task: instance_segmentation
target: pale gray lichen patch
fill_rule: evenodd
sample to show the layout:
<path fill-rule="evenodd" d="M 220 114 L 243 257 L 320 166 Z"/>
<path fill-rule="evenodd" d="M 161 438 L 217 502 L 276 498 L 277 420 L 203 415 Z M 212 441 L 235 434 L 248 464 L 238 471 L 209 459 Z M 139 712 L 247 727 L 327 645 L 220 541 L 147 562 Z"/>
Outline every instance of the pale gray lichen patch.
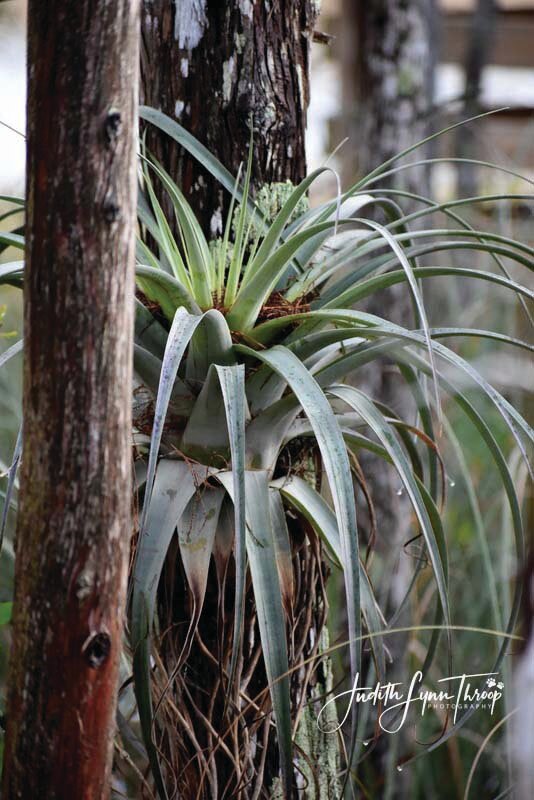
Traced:
<path fill-rule="evenodd" d="M 239 6 L 242 16 L 252 20 L 253 10 L 253 4 L 252 0 L 240 0 Z"/>
<path fill-rule="evenodd" d="M 295 184 L 288 180 L 284 182 L 275 182 L 263 184 L 254 196 L 255 204 L 260 211 L 260 215 L 247 213 L 245 221 L 245 228 L 248 232 L 250 242 L 261 238 L 265 232 L 262 218 L 269 224 L 271 224 L 295 188 Z M 297 203 L 295 208 L 289 218 L 288 224 L 304 213 L 309 209 L 309 201 L 305 195 Z M 237 230 L 240 208 L 239 206 L 234 209 L 234 215 L 232 221 L 232 231 L 235 238 Z"/>
<path fill-rule="evenodd" d="M 267 63 L 270 74 L 274 79 L 276 72 L 274 56 L 273 51 L 269 47 L 267 54 Z"/>
<path fill-rule="evenodd" d="M 179 119 L 184 109 L 184 102 L 180 100 L 177 100 L 175 106 L 175 117 Z"/>
<path fill-rule="evenodd" d="M 304 107 L 305 103 L 304 75 L 302 67 L 300 64 L 296 64 L 296 69 L 298 85 L 300 100 L 302 106 Z"/>
<path fill-rule="evenodd" d="M 339 727 L 335 703 L 331 702 L 323 711 L 321 729 L 317 722 L 318 715 L 325 702 L 325 697 L 331 698 L 333 690 L 333 676 L 331 662 L 327 657 L 322 664 L 323 679 L 313 688 L 310 700 L 304 707 L 295 736 L 295 742 L 308 757 L 308 759 L 298 758 L 299 771 L 297 779 L 302 790 L 307 786 L 306 796 L 308 800 L 338 800 L 341 796 L 341 789 L 337 775 L 339 771 L 339 751 L 338 738 L 335 733 L 324 733 L 325 730 L 335 731 Z M 320 639 L 320 652 L 327 650 L 329 645 L 328 631 L 324 627 Z"/>
<path fill-rule="evenodd" d="M 276 122 L 277 116 L 277 110 L 274 102 L 269 102 L 262 108 L 257 110 L 256 117 L 257 119 L 261 120 L 262 127 L 267 128 L 271 127 Z"/>
<path fill-rule="evenodd" d="M 236 60 L 232 55 L 228 60 L 223 63 L 223 84 L 222 88 L 223 92 L 223 101 L 226 105 L 230 101 L 232 93 L 233 84 L 235 79 L 236 67 Z"/>
<path fill-rule="evenodd" d="M 276 216 L 295 189 L 295 185 L 289 180 L 282 182 L 276 182 L 264 184 L 259 190 L 255 199 L 256 203 L 266 218 L 269 222 L 273 221 Z M 292 221 L 309 209 L 309 203 L 307 197 L 303 196 L 298 202 L 288 222 Z"/>
<path fill-rule="evenodd" d="M 236 52 L 239 56 L 243 52 L 246 42 L 246 34 L 240 34 L 236 32 L 234 35 L 234 40 Z"/>
<path fill-rule="evenodd" d="M 177 42 L 180 49 L 192 50 L 198 45 L 201 40 L 208 23 L 206 12 L 206 0 L 175 0 L 175 16 L 174 37 Z"/>
<path fill-rule="evenodd" d="M 88 598 L 95 590 L 96 576 L 96 570 L 95 565 L 89 562 L 80 573 L 76 581 L 76 596 L 79 602 L 82 602 Z"/>
<path fill-rule="evenodd" d="M 212 236 L 217 236 L 222 233 L 223 226 L 222 217 L 222 211 L 219 206 L 214 212 L 211 218 L 210 223 L 210 229 Z"/>

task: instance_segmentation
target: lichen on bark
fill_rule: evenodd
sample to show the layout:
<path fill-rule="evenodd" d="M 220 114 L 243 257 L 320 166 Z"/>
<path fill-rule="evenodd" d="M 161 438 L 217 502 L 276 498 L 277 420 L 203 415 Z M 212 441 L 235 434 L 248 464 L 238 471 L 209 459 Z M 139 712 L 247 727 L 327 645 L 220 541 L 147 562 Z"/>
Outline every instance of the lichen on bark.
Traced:
<path fill-rule="evenodd" d="M 247 154 L 251 120 L 254 130 L 253 185 L 259 185 L 288 180 L 298 183 L 306 174 L 304 134 L 309 93 L 309 73 L 311 40 L 317 13 L 316 3 L 311 0 L 280 0 L 276 5 L 250 0 L 232 0 L 228 2 L 189 0 L 182 5 L 196 10 L 195 22 L 184 27 L 184 12 L 166 0 L 145 0 L 142 17 L 142 102 L 160 109 L 191 131 L 234 175 Z M 214 214 L 228 207 L 228 201 L 213 178 L 201 170 L 191 157 L 158 133 L 149 130 L 147 144 L 182 187 L 206 233 L 211 233 Z M 200 173 L 205 178 L 202 184 L 197 180 Z"/>
<path fill-rule="evenodd" d="M 340 768 L 340 757 L 337 730 L 339 726 L 336 705 L 332 698 L 333 688 L 333 676 L 331 660 L 325 657 L 317 673 L 323 677 L 317 681 L 303 710 L 295 738 L 295 744 L 308 756 L 297 758 L 299 774 L 297 781 L 300 791 L 299 795 L 307 800 L 338 800 L 341 796 L 341 786 L 338 776 Z M 328 650 L 329 640 L 327 628 L 323 628 L 321 635 L 320 653 Z M 321 724 L 317 723 L 321 712 Z"/>

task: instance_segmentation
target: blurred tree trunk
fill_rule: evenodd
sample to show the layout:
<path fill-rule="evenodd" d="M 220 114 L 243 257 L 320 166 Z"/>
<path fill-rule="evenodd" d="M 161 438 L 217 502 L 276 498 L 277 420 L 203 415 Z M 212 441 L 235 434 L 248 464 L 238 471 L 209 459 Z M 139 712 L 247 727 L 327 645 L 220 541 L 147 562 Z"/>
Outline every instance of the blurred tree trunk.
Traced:
<path fill-rule="evenodd" d="M 528 531 L 524 559 L 524 563 L 518 565 L 522 582 L 522 600 L 519 618 L 519 632 L 523 639 L 513 660 L 513 688 L 514 705 L 517 709 L 511 721 L 512 734 L 509 738 L 515 784 L 515 793 L 517 800 L 530 800 L 534 795 L 534 738 L 531 733 L 532 723 L 534 716 L 534 484 L 527 474 L 525 478 L 525 491 L 523 503 L 523 515 L 525 531 Z M 528 423 L 534 427 L 534 409 L 529 392 L 521 393 L 516 402 Z M 532 334 L 529 318 L 518 308 L 515 335 L 528 341 Z"/>
<path fill-rule="evenodd" d="M 436 24 L 438 11 L 433 0 L 344 0 L 342 45 L 344 54 L 343 77 L 343 107 L 348 110 L 348 134 L 351 142 L 345 147 L 345 169 L 350 179 L 357 175 L 362 176 L 400 151 L 422 139 L 428 134 L 432 101 L 436 52 Z M 428 170 L 409 170 L 387 180 L 388 185 L 424 193 L 428 187 Z M 426 152 L 422 148 L 413 157 L 423 158 Z"/>
<path fill-rule="evenodd" d="M 249 0 L 183 0 L 179 4 L 167 0 L 143 0 L 141 66 L 142 102 L 160 109 L 192 133 L 234 174 L 247 157 L 251 122 L 254 128 L 253 184 L 257 185 L 288 180 L 298 183 L 306 173 L 305 147 L 306 114 L 309 98 L 309 75 L 310 47 L 317 4 L 312 0 L 280 0 L 271 4 Z M 206 233 L 215 235 L 221 232 L 226 198 L 216 180 L 199 168 L 198 163 L 164 135 L 149 127 L 146 144 L 181 186 Z"/>
<path fill-rule="evenodd" d="M 524 639 L 514 660 L 513 683 L 514 700 L 517 707 L 515 716 L 512 720 L 512 752 L 516 793 L 517 800 L 530 800 L 534 795 L 534 739 L 531 732 L 534 709 L 534 545 L 531 535 L 528 545 L 522 570 L 523 586 L 522 613 L 520 618 L 521 634 Z M 526 530 L 534 531 L 534 489 L 527 477 L 526 496 Z"/>
<path fill-rule="evenodd" d="M 480 97 L 483 71 L 487 63 L 494 35 L 498 9 L 495 0 L 479 0 L 472 16 L 470 34 L 468 39 L 464 65 L 465 77 L 464 103 L 461 115 L 461 119 L 468 119 L 480 112 Z M 470 197 L 478 194 L 477 183 L 477 168 L 470 164 L 459 164 L 458 169 L 458 194 L 462 197 Z M 478 148 L 473 133 L 473 127 L 465 125 L 457 129 L 456 136 L 457 156 L 465 159 L 476 158 Z"/>
<path fill-rule="evenodd" d="M 2 797 L 104 800 L 108 797 L 131 524 L 131 384 L 136 176 L 134 139 L 138 61 L 138 2 L 126 0 L 96 4 L 87 0 L 30 0 L 28 18 L 27 264 L 24 291 L 25 316 L 24 435 L 19 516 L 17 530 L 14 617 Z"/>
<path fill-rule="evenodd" d="M 363 176 L 390 158 L 428 135 L 433 97 L 433 80 L 435 67 L 437 11 L 434 0 L 344 0 L 344 31 L 342 35 L 343 69 L 343 106 L 347 115 L 346 128 L 350 141 L 344 148 L 343 168 L 347 183 L 352 183 L 356 176 Z M 379 526 L 399 543 L 406 532 L 409 518 L 405 499 L 397 496 L 398 480 L 393 483 L 391 475 L 376 458 L 369 456 L 361 460 L 371 488 Z M 365 390 L 372 396 L 387 404 L 400 414 L 409 415 L 412 408 L 407 397 L 398 392 L 400 382 L 387 364 L 381 369 L 367 369 Z M 414 322 L 409 290 L 405 284 L 400 284 L 379 294 L 367 304 L 366 310 L 408 327 Z M 429 171 L 423 167 L 400 172 L 373 185 L 375 189 L 381 185 L 429 196 Z M 421 206 L 403 198 L 394 198 L 407 214 Z M 425 158 L 430 154 L 424 146 L 410 156 L 410 160 Z M 378 210 L 375 215 L 379 221 L 385 222 Z"/>

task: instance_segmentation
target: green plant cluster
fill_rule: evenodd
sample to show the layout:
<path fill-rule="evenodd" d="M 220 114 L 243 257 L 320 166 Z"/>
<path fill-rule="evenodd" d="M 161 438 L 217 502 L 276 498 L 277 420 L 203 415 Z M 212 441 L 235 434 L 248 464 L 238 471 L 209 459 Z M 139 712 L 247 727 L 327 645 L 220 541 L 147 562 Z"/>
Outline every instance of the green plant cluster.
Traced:
<path fill-rule="evenodd" d="M 237 660 L 243 633 L 247 576 L 251 579 L 278 743 L 282 793 L 291 797 L 294 756 L 289 674 L 291 670 L 286 637 L 287 610 L 294 592 L 288 513 L 301 520 L 320 538 L 327 558 L 342 574 L 351 680 L 362 670 L 362 637 L 367 637 L 376 677 L 385 678 L 389 622 L 384 619 L 360 541 L 355 493 L 357 455 L 371 450 L 395 471 L 412 507 L 414 536 L 419 536 L 435 582 L 435 622 L 421 669 L 428 673 L 441 638 L 450 649 L 451 604 L 447 535 L 442 523 L 445 482 L 438 447 L 439 434 L 448 424 L 441 397 L 447 395 L 478 433 L 498 473 L 509 504 L 519 563 L 523 556 L 524 539 L 519 501 L 506 459 L 490 427 L 465 388 L 473 385 L 480 391 L 525 460 L 534 433 L 515 407 L 449 345 L 452 340 L 474 336 L 532 353 L 530 344 L 496 332 L 462 327 L 433 328 L 427 318 L 421 285 L 437 275 L 492 284 L 515 294 L 526 306 L 533 293 L 510 277 L 506 262 L 533 269 L 533 249 L 505 236 L 472 229 L 461 215 L 462 207 L 496 198 L 480 197 L 443 204 L 399 190 L 375 187 L 398 169 L 394 158 L 330 201 L 310 210 L 306 199 L 309 188 L 328 168 L 317 169 L 297 186 L 251 188 L 252 148 L 243 178 L 234 179 L 189 133 L 158 111 L 143 108 L 142 116 L 191 152 L 228 190 L 230 198 L 224 233 L 216 242 L 208 241 L 179 187 L 161 165 L 143 155 L 140 197 L 134 366 L 137 384 L 134 405 L 137 482 L 143 501 L 131 588 L 129 637 L 136 702 L 146 751 L 160 798 L 167 798 L 165 775 L 153 734 L 159 723 L 153 702 L 153 644 L 158 631 L 157 588 L 175 536 L 194 609 L 176 672 L 182 667 L 195 634 L 205 598 L 212 556 L 230 537 L 235 576 L 233 643 L 227 663 L 220 664 L 230 702 L 238 703 Z M 358 370 L 385 357 L 393 363 L 412 396 L 416 420 L 404 420 L 358 387 Z M 394 284 L 403 284 L 413 300 L 416 323 L 410 329 L 357 309 L 359 301 Z M 485 270 L 439 263 L 444 252 L 483 252 L 495 268 Z M 287 459 L 288 447 L 310 443 L 329 495 L 309 479 L 309 460 Z M 493 667 L 498 671 L 514 626 L 520 596 L 515 592 Z M 21 285 L 24 270 L 19 262 L 0 266 L 0 281 Z M 439 212 L 455 227 L 425 227 L 425 221 Z M 350 760 L 357 746 L 357 720 L 353 718 L 347 746 Z M 175 219 L 166 219 L 160 199 L 163 192 L 171 199 Z M 0 356 L 0 366 L 22 349 L 19 341 Z M 3 233 L 0 240 L 23 248 L 21 235 Z M 402 199 L 419 202 L 420 210 L 404 215 Z M 386 221 L 379 225 L 369 213 L 381 209 Z M 452 728 L 459 731 L 470 713 L 460 716 Z M 423 563 L 422 557 L 413 571 L 412 590 Z M 16 451 L 9 477 L 11 484 L 20 453 Z"/>

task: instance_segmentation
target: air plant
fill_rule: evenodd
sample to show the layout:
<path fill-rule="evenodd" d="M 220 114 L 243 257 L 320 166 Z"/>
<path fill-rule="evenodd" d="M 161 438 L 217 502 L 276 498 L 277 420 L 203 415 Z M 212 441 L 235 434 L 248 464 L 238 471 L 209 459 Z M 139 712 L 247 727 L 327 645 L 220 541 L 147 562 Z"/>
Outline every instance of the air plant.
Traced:
<path fill-rule="evenodd" d="M 369 450 L 395 470 L 413 511 L 413 530 L 432 569 L 435 591 L 433 632 L 421 668 L 428 672 L 443 632 L 450 637 L 451 617 L 446 533 L 441 522 L 444 487 L 438 439 L 447 421 L 441 398 L 446 394 L 475 425 L 500 476 L 511 509 L 519 564 L 524 554 L 520 503 L 505 459 L 490 427 L 465 388 L 477 386 L 500 416 L 525 460 L 533 432 L 514 406 L 447 344 L 458 337 L 477 337 L 532 351 L 531 345 L 495 331 L 431 327 L 420 288 L 432 276 L 489 282 L 517 294 L 527 314 L 532 292 L 509 276 L 504 260 L 532 270 L 534 250 L 505 236 L 472 229 L 459 214 L 463 205 L 485 202 L 486 196 L 442 204 L 400 190 L 375 188 L 414 147 L 388 162 L 330 201 L 310 210 L 306 201 L 309 188 L 328 168 L 316 170 L 276 202 L 276 187 L 251 188 L 252 146 L 244 174 L 234 178 L 190 134 L 160 112 L 145 108 L 141 115 L 191 152 L 228 190 L 230 199 L 223 236 L 209 242 L 180 189 L 161 164 L 142 153 L 135 328 L 134 447 L 136 483 L 141 508 L 132 565 L 120 732 L 123 742 L 143 753 L 136 735 L 137 718 L 158 797 L 269 797 L 277 784 L 280 796 L 290 797 L 309 756 L 293 743 L 318 674 L 327 675 L 328 646 L 322 632 L 329 619 L 324 587 L 329 568 L 342 573 L 350 682 L 365 668 L 381 679 L 386 675 L 386 639 L 391 627 L 378 604 L 358 522 L 356 487 L 363 484 L 357 456 Z M 358 387 L 359 370 L 386 357 L 394 365 L 413 397 L 414 420 L 404 420 Z M 404 327 L 358 309 L 360 300 L 400 282 L 413 300 L 415 325 Z M 453 250 L 484 252 L 497 269 L 429 264 L 429 256 Z M 358 720 L 355 711 L 349 719 L 344 775 L 348 782 L 358 745 Z M 519 599 L 517 590 L 493 668 L 498 671 L 515 620 Z M 0 265 L 0 281 L 21 285 L 21 263 Z M 454 228 L 423 227 L 429 215 L 443 214 Z M 161 194 L 171 199 L 175 218 L 169 221 L 162 209 Z M 467 711 L 440 737 L 442 742 L 467 721 Z M 20 235 L 0 234 L 5 243 L 23 247 Z M 401 203 L 407 198 L 421 209 L 405 216 Z M 1 364 L 21 350 L 18 342 L 0 357 Z M 16 450 L 7 503 L 20 453 Z M 132 672 L 136 707 L 127 685 Z M 363 638 L 371 650 L 362 660 Z M 378 208 L 386 221 L 375 222 Z M 415 586 L 421 558 L 410 586 Z"/>

